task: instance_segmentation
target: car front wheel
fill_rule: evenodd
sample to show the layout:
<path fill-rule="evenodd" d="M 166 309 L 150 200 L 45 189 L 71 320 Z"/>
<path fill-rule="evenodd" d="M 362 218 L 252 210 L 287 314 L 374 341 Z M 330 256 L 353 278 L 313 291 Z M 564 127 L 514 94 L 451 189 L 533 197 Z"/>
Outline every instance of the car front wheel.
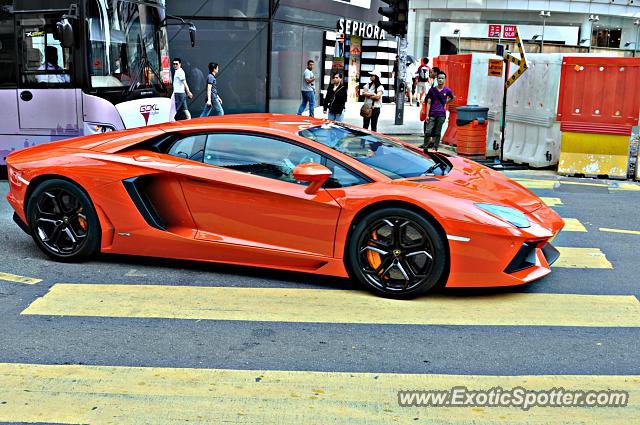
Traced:
<path fill-rule="evenodd" d="M 367 215 L 355 225 L 348 247 L 348 260 L 351 274 L 373 292 L 379 295 L 400 298 L 411 298 L 424 293 L 435 287 L 444 275 L 447 262 L 447 250 L 442 236 L 430 221 L 416 212 L 402 208 L 384 208 Z"/>
<path fill-rule="evenodd" d="M 100 229 L 96 212 L 88 196 L 75 184 L 65 180 L 53 179 L 44 182 L 37 186 L 29 198 L 28 207 L 28 217 L 31 233 L 36 243 L 42 251 L 55 260 L 68 262 L 84 260 L 96 254 L 99 249 L 100 239 Z"/>

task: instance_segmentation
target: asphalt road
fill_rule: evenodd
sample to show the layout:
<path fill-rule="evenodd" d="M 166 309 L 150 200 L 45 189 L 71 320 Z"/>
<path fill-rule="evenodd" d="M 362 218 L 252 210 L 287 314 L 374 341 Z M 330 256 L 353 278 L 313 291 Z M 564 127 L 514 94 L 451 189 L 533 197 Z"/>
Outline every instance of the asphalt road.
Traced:
<path fill-rule="evenodd" d="M 520 178 L 546 199 L 557 198 L 555 209 L 565 218 L 575 219 L 585 231 L 563 231 L 554 242 L 555 246 L 596 250 L 584 255 L 608 261 L 610 268 L 587 261 L 555 267 L 551 275 L 529 285 L 512 288 L 472 290 L 445 290 L 433 297 L 435 309 L 439 302 L 452 300 L 457 308 L 462 308 L 463 324 L 404 324 L 403 320 L 375 323 L 381 313 L 364 291 L 344 279 L 242 267 L 109 255 L 81 264 L 56 263 L 48 260 L 13 222 L 7 201 L 0 202 L 0 273 L 40 279 L 35 285 L 0 279 L 0 377 L 14 364 L 180 368 L 217 370 L 349 373 L 442 375 L 451 376 L 468 375 L 467 384 L 482 385 L 483 377 L 538 376 L 552 375 L 560 380 L 569 375 L 582 375 L 585 386 L 594 384 L 590 379 L 631 377 L 640 389 L 640 295 L 639 274 L 640 230 L 640 189 L 631 184 L 621 191 L 617 182 L 565 179 L 563 183 L 549 173 L 513 172 L 509 175 Z M 277 295 L 279 289 L 343 291 L 347 306 L 350 298 L 363 302 L 373 323 L 352 323 L 348 310 L 330 324 L 305 317 L 305 300 L 300 301 L 300 320 L 260 320 L 251 314 L 252 302 L 259 311 L 260 296 L 248 297 L 243 320 L 209 320 L 204 312 L 179 318 L 141 314 L 122 317 L 82 314 L 28 313 L 30 307 L 60 283 L 81 284 L 175 287 L 176 295 L 182 287 L 209 289 L 214 288 L 261 288 Z M 492 324 L 491 313 L 476 310 L 497 298 L 521 297 L 526 303 L 534 293 L 543 296 L 532 305 L 543 322 Z M 0 403 L 0 423 L 39 422 L 84 423 L 86 416 L 69 417 L 69 413 L 29 416 L 30 407 L 4 409 Z M 584 300 L 586 308 L 606 318 L 603 326 L 575 325 L 574 320 Z M 257 423 L 286 423 L 269 415 L 269 407 L 251 421 L 239 415 L 224 419 L 230 422 Z M 398 422 L 433 423 L 425 410 L 410 413 L 399 410 Z M 640 415 L 640 400 L 632 400 L 626 411 L 597 421 L 615 423 L 620 418 Z M 561 423 L 568 411 L 558 408 L 542 420 L 549 423 Z M 612 299 L 623 307 L 607 318 L 608 305 L 600 302 Z M 487 417 L 466 416 L 461 420 L 477 423 L 493 418 L 491 411 Z M 135 299 L 142 310 L 150 301 L 140 294 Z M 363 423 L 387 423 L 375 414 Z M 526 415 L 510 418 L 513 423 L 527 423 Z M 219 415 L 210 422 L 205 415 L 200 421 L 206 423 L 223 423 Z M 431 303 L 432 296 L 404 303 Z M 495 308 L 495 317 L 512 314 Z M 0 182 L 0 192 L 7 193 L 7 182 Z M 88 300 L 80 298 L 66 302 L 82 304 Z M 627 234 L 600 229 L 625 230 Z M 103 418 L 94 423 L 111 423 Z M 159 418 L 152 423 L 166 423 Z"/>

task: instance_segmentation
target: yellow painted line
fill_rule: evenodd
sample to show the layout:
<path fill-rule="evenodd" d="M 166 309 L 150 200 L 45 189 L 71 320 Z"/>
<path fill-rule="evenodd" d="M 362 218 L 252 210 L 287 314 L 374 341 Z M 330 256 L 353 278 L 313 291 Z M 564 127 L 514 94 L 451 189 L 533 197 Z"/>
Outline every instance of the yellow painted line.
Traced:
<path fill-rule="evenodd" d="M 609 189 L 611 190 L 619 190 L 636 191 L 640 191 L 640 185 L 635 183 L 620 183 L 619 185 L 618 183 L 618 187 L 612 188 Z"/>
<path fill-rule="evenodd" d="M 16 275 L 7 273 L 0 273 L 0 280 L 8 281 L 18 283 L 26 284 L 31 285 L 36 284 L 42 281 L 42 279 L 33 278 Z"/>
<path fill-rule="evenodd" d="M 417 374 L 205 369 L 69 365 L 40 365 L 0 363 L 0 385 L 3 389 L 0 407 L 0 422 L 31 422 L 113 424 L 117 425 L 162 423 L 167 425 L 187 423 L 233 424 L 409 424 L 424 423 L 493 425 L 497 423 L 522 424 L 564 424 L 568 423 L 625 424 L 640 416 L 640 376 L 574 375 L 540 375 L 506 376 Z M 566 391 L 625 391 L 629 394 L 627 407 L 533 407 L 526 411 L 515 407 L 402 407 L 398 403 L 398 390 L 441 391 L 463 386 L 473 390 L 489 390 L 497 386 L 509 390 L 519 387 L 534 391 L 562 388 Z"/>
<path fill-rule="evenodd" d="M 564 223 L 565 221 L 565 226 L 562 231 L 577 232 L 587 232 L 587 230 L 584 226 L 578 219 L 572 218 L 564 218 L 563 216 Z"/>
<path fill-rule="evenodd" d="M 605 232 L 620 233 L 627 234 L 640 235 L 640 231 L 630 230 L 619 229 L 605 228 L 599 228 L 599 230 Z"/>
<path fill-rule="evenodd" d="M 550 207 L 563 205 L 563 204 L 560 198 L 554 197 L 540 197 L 540 198 L 546 205 Z"/>
<path fill-rule="evenodd" d="M 596 187 L 608 187 L 608 184 L 596 183 L 577 182 L 571 181 L 564 181 L 563 180 L 559 181 L 560 184 L 571 185 L 589 186 Z"/>
<path fill-rule="evenodd" d="M 554 189 L 557 183 L 557 180 L 539 180 L 535 179 L 517 178 L 511 179 L 517 182 L 526 188 L 531 189 Z"/>
<path fill-rule="evenodd" d="M 553 265 L 553 267 L 572 268 L 613 269 L 613 266 L 607 259 L 605 255 L 600 249 L 594 248 L 578 248 L 556 247 L 560 252 L 560 257 Z"/>
<path fill-rule="evenodd" d="M 529 326 L 640 327 L 640 302 L 634 296 L 600 295 L 530 294 L 515 293 L 497 294 L 472 297 L 440 296 L 427 296 L 411 301 L 386 299 L 359 291 L 306 289 L 209 287 L 106 284 L 56 284 L 43 297 L 36 300 L 21 313 L 27 315 L 189 319 L 314 323 L 406 324 L 425 325 L 498 325 Z"/>

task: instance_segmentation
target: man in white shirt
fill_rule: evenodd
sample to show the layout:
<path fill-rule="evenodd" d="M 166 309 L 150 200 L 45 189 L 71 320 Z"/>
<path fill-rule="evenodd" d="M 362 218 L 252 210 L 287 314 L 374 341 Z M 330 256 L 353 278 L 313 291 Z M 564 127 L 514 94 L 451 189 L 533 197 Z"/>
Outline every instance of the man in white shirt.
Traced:
<path fill-rule="evenodd" d="M 64 69 L 58 65 L 58 52 L 56 46 L 45 46 L 45 63 L 40 66 L 37 70 L 56 71 L 59 73 L 51 74 L 36 75 L 36 81 L 40 83 L 51 83 L 56 84 L 69 83 L 70 81 L 69 75 L 64 73 Z"/>
<path fill-rule="evenodd" d="M 315 101 L 315 77 L 312 71 L 314 63 L 313 59 L 307 62 L 307 69 L 305 69 L 303 76 L 302 88 L 301 89 L 302 101 L 299 107 L 297 115 L 301 115 L 306 108 L 308 102 L 309 106 L 309 116 L 314 117 Z"/>
<path fill-rule="evenodd" d="M 176 120 L 181 114 L 182 111 L 186 117 L 182 119 L 190 119 L 191 117 L 187 103 L 187 97 L 192 99 L 192 94 L 188 86 L 185 73 L 181 66 L 181 58 L 174 58 L 172 62 L 174 69 L 173 88 L 176 111 Z"/>

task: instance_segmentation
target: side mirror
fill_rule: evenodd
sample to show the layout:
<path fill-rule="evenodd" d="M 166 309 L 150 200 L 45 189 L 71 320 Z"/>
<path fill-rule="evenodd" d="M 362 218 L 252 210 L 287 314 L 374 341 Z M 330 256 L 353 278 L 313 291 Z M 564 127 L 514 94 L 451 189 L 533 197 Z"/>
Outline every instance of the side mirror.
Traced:
<path fill-rule="evenodd" d="M 65 48 L 69 48 L 73 47 L 74 43 L 74 34 L 73 27 L 67 18 L 62 18 L 56 25 L 56 31 L 57 39 L 61 41 L 61 46 Z"/>
<path fill-rule="evenodd" d="M 309 186 L 305 189 L 305 193 L 310 194 L 315 194 L 332 174 L 332 172 L 325 166 L 312 162 L 298 165 L 293 169 L 293 176 L 296 180 L 301 181 L 310 182 Z"/>
<path fill-rule="evenodd" d="M 196 28 L 192 23 L 189 27 L 189 33 L 191 45 L 193 47 L 195 47 L 196 41 Z"/>

